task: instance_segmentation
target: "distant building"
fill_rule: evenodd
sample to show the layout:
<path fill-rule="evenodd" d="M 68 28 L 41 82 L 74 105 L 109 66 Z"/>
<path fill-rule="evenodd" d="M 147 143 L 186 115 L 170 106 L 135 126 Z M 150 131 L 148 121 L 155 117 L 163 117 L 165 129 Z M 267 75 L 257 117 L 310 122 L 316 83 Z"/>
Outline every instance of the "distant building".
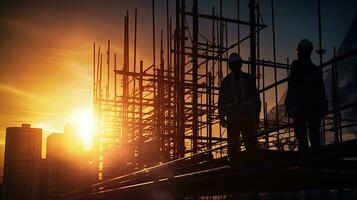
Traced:
<path fill-rule="evenodd" d="M 39 193 L 39 200 L 48 200 L 49 198 L 48 187 L 47 170 L 47 159 L 41 159 L 40 164 L 39 181 L 38 185 Z"/>
<path fill-rule="evenodd" d="M 47 194 L 49 200 L 58 199 L 60 195 L 80 188 L 96 181 L 98 167 L 92 162 L 90 162 L 91 157 L 86 153 L 82 151 L 82 143 L 76 136 L 76 127 L 72 124 L 67 124 L 65 128 L 65 133 L 54 133 L 47 137 L 47 149 L 46 153 L 47 167 Z"/>
<path fill-rule="evenodd" d="M 47 168 L 47 173 L 48 193 L 49 199 L 56 199 L 59 194 L 63 193 L 68 190 L 67 188 L 71 184 L 66 184 L 67 179 L 68 179 L 66 171 L 68 171 L 65 160 L 65 155 L 63 154 L 64 148 L 64 139 L 63 134 L 59 133 L 54 133 L 47 137 L 47 148 L 46 152 Z"/>
<path fill-rule="evenodd" d="M 29 124 L 22 124 L 22 127 L 10 127 L 6 129 L 5 151 L 4 174 L 4 185 L 3 200 L 37 200 L 39 197 L 39 177 L 41 161 L 42 130 L 38 128 L 31 128 Z"/>

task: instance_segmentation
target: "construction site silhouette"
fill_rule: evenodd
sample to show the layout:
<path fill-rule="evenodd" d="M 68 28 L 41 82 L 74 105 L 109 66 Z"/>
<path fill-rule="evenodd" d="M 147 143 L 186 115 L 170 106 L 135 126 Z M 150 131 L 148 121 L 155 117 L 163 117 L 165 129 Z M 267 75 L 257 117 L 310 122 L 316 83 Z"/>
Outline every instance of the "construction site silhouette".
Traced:
<path fill-rule="evenodd" d="M 277 62 L 275 27 L 274 1 L 249 0 L 249 4 L 237 3 L 236 18 L 228 18 L 223 15 L 223 1 L 219 0 L 219 8 L 212 6 L 211 14 L 200 13 L 198 0 L 186 0 L 166 1 L 166 28 L 155 30 L 155 1 L 152 0 L 152 36 L 148 30 L 142 30 L 152 37 L 152 64 L 137 60 L 137 9 L 133 14 L 133 21 L 128 10 L 123 21 L 123 58 L 119 59 L 111 46 L 110 40 L 103 46 L 93 43 L 93 100 L 97 133 L 93 147 L 99 168 L 99 180 L 91 185 L 61 194 L 59 199 L 66 200 L 99 199 L 104 200 L 127 199 L 356 199 L 357 174 L 356 103 L 354 83 L 357 53 L 356 44 L 356 17 L 340 49 L 330 59 L 325 55 L 321 40 L 321 6 L 318 0 L 318 27 L 316 31 L 320 43 L 315 47 L 320 63 L 314 64 L 310 58 L 315 52 L 311 42 L 306 39 L 291 42 L 297 45 L 297 61 Z M 263 57 L 261 51 L 261 34 L 265 31 L 273 36 L 268 40 L 272 45 L 270 57 Z M 264 24 L 260 8 L 263 3 L 270 4 L 271 25 Z M 239 15 L 241 9 L 248 9 L 249 17 L 245 19 Z M 170 13 L 170 3 L 175 9 L 175 13 Z M 160 38 L 154 34 L 160 30 Z M 247 47 L 243 53 L 243 44 Z M 234 35 L 229 34 L 234 28 Z"/>

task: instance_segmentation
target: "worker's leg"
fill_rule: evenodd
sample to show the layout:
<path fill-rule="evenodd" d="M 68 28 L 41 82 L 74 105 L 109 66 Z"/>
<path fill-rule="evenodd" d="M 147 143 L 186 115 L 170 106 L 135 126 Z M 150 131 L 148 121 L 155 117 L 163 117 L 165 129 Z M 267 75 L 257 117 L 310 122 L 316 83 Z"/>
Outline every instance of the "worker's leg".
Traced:
<path fill-rule="evenodd" d="M 298 143 L 298 150 L 305 153 L 309 152 L 309 148 L 307 136 L 307 128 L 306 124 L 307 122 L 304 115 L 297 115 L 296 117 L 295 115 L 293 119 L 294 123 L 294 127 L 295 135 L 297 139 Z"/>
<path fill-rule="evenodd" d="M 246 151 L 254 152 L 257 151 L 257 140 L 256 136 L 257 126 L 257 120 L 253 120 L 255 119 L 251 120 L 245 120 L 243 124 L 242 122 L 242 135 L 245 147 L 246 147 Z"/>
<path fill-rule="evenodd" d="M 239 143 L 238 143 L 240 131 L 239 129 L 239 125 L 236 123 L 232 122 L 228 122 L 227 125 L 227 129 L 228 147 L 228 156 L 230 160 L 231 161 L 232 161 L 237 157 L 238 153 Z"/>
<path fill-rule="evenodd" d="M 311 148 L 312 152 L 318 152 L 320 149 L 320 133 L 321 117 L 317 116 L 313 116 L 311 117 L 310 117 L 308 122 L 309 128 L 309 135 L 311 144 Z"/>

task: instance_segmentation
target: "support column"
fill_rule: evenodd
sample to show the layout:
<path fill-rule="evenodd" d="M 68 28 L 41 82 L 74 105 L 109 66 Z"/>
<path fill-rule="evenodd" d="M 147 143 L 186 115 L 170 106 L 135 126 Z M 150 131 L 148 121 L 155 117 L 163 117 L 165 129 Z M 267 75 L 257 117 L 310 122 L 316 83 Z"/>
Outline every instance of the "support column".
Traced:
<path fill-rule="evenodd" d="M 256 13 L 255 15 L 256 0 L 250 0 L 249 4 L 250 12 L 250 56 L 251 66 L 250 64 L 251 69 L 251 73 L 254 77 L 255 79 L 256 75 L 256 18 L 255 20 Z"/>
<path fill-rule="evenodd" d="M 193 107 L 193 154 L 197 153 L 198 149 L 197 141 L 198 131 L 198 71 L 197 58 L 198 50 L 197 52 L 198 44 L 198 4 L 197 0 L 193 0 L 193 6 L 192 10 L 193 14 L 193 39 L 192 58 L 193 76 L 192 74 L 193 82 L 193 95 L 192 99 Z"/>

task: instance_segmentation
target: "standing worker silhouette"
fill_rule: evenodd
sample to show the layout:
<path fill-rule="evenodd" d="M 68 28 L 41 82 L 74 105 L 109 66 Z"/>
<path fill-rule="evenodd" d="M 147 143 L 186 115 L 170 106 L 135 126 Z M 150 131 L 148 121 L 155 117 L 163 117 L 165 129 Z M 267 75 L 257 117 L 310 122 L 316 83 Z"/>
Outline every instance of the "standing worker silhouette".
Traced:
<path fill-rule="evenodd" d="M 313 50 L 313 44 L 307 39 L 302 39 L 297 46 L 297 57 L 299 58 L 292 63 L 288 85 L 287 95 L 285 101 L 286 111 L 289 116 L 293 118 L 295 134 L 298 142 L 298 147 L 300 152 L 306 153 L 310 151 L 308 143 L 307 129 L 308 127 L 312 153 L 313 152 L 317 152 L 320 148 L 320 129 L 321 119 L 324 113 L 326 113 L 328 106 L 324 87 L 322 70 L 317 67 L 311 60 L 311 54 Z"/>
<path fill-rule="evenodd" d="M 219 93 L 219 99 L 218 103 L 220 123 L 223 127 L 227 127 L 228 149 L 228 155 L 230 160 L 234 159 L 238 153 L 239 147 L 238 139 L 239 140 L 240 133 L 242 133 L 243 140 L 245 147 L 248 152 L 253 152 L 257 150 L 256 133 L 259 121 L 260 108 L 261 104 L 258 91 L 257 90 L 254 77 L 241 71 L 242 65 L 242 58 L 236 53 L 232 53 L 229 57 L 228 64 L 231 72 L 223 79 Z"/>

